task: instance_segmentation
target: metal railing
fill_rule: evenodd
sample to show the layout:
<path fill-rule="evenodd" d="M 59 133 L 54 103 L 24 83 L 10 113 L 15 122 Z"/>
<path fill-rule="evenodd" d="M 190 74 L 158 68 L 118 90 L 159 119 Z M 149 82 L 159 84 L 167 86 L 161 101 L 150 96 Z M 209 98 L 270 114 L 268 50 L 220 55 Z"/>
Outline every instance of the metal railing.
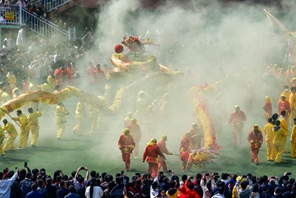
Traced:
<path fill-rule="evenodd" d="M 44 8 L 46 8 L 47 12 L 49 12 L 55 10 L 64 5 L 68 3 L 74 1 L 72 0 L 38 0 L 33 4 L 36 4 L 38 7 L 38 3 L 41 2 L 42 2 Z"/>
<path fill-rule="evenodd" d="M 0 7 L 0 25 L 5 25 L 9 28 L 9 25 L 15 25 L 20 26 L 25 25 L 29 26 L 30 30 L 38 34 L 47 38 L 52 38 L 54 35 L 59 38 L 64 42 L 66 43 L 74 37 L 75 31 L 72 29 L 65 30 L 59 27 L 55 24 L 43 18 L 41 18 L 36 15 L 29 12 L 25 9 L 22 8 L 21 5 L 12 5 L 3 7 L 5 6 Z"/>
<path fill-rule="evenodd" d="M 35 15 L 30 13 L 26 10 L 22 9 L 22 12 L 23 24 L 25 24 L 29 26 L 31 31 L 32 31 L 38 34 L 47 38 L 52 38 L 54 35 L 62 40 L 62 41 L 67 42 L 68 40 L 68 31 L 61 29 L 55 24 L 45 19 L 39 17 Z"/>

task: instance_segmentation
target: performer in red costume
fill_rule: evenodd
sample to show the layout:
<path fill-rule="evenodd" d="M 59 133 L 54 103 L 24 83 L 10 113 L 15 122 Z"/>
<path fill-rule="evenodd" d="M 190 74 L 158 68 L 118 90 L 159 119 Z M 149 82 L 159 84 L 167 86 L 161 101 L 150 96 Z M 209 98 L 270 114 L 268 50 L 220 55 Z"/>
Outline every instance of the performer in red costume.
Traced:
<path fill-rule="evenodd" d="M 232 124 L 232 136 L 233 146 L 236 147 L 237 143 L 237 138 L 239 139 L 239 143 L 242 144 L 242 137 L 244 125 L 244 121 L 245 123 L 247 119 L 245 113 L 242 111 L 241 111 L 239 106 L 237 105 L 235 106 L 235 110 L 231 115 L 231 116 L 228 121 L 227 125 Z"/>
<path fill-rule="evenodd" d="M 251 162 L 255 162 L 257 166 L 258 164 L 259 166 L 259 160 L 258 156 L 259 150 L 261 147 L 263 140 L 262 130 L 259 128 L 257 124 L 256 123 L 253 127 L 252 131 L 250 131 L 247 138 L 251 148 L 252 153 L 252 157 Z"/>
<path fill-rule="evenodd" d="M 138 156 L 139 150 L 139 146 L 138 146 L 141 140 L 141 129 L 139 125 L 137 124 L 137 120 L 136 118 L 132 118 L 130 124 L 126 127 L 130 130 L 130 134 L 133 136 L 136 143 L 135 149 L 134 152 L 134 158 L 137 158 Z"/>
<path fill-rule="evenodd" d="M 191 134 L 190 132 L 186 132 L 183 136 L 180 144 L 179 152 L 180 152 L 184 151 L 189 150 L 190 144 L 190 140 Z"/>
<path fill-rule="evenodd" d="M 161 151 L 158 145 L 157 144 L 157 140 L 154 138 L 152 138 L 150 142 L 148 142 L 145 150 L 143 156 L 143 161 L 144 163 L 147 157 L 148 167 L 148 172 L 154 179 L 158 174 L 158 167 L 159 157 L 161 157 L 164 159 L 166 159 L 164 155 Z"/>
<path fill-rule="evenodd" d="M 270 119 L 272 115 L 272 102 L 270 97 L 268 96 L 266 96 L 265 99 L 265 103 L 263 107 L 264 112 L 265 110 L 264 116 L 266 119 L 267 122 L 269 117 Z"/>
<path fill-rule="evenodd" d="M 158 145 L 162 153 L 169 155 L 171 155 L 173 154 L 169 151 L 168 150 L 166 146 L 167 137 L 166 135 L 162 135 L 161 139 L 158 143 Z M 159 172 L 162 166 L 163 167 L 163 171 L 166 172 L 168 172 L 166 162 L 166 160 L 162 158 L 161 157 L 158 163 L 158 168 Z"/>
<path fill-rule="evenodd" d="M 126 128 L 123 132 L 123 133 L 119 138 L 118 142 L 118 146 L 121 151 L 122 155 L 122 159 L 125 163 L 126 169 L 126 171 L 129 171 L 130 169 L 130 156 L 136 144 L 133 138 L 130 134 L 130 133 L 129 129 Z"/>
<path fill-rule="evenodd" d="M 190 149 L 198 149 L 202 147 L 203 133 L 202 129 L 200 128 L 196 122 L 195 121 L 192 125 L 192 129 L 190 131 L 191 136 L 190 139 Z"/>

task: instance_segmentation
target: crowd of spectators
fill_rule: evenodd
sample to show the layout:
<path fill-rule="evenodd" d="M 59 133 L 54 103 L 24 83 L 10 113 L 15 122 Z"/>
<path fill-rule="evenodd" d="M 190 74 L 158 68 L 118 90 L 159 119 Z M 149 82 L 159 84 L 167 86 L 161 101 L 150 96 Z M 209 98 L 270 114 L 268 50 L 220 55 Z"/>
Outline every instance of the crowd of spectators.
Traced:
<path fill-rule="evenodd" d="M 24 169 L 17 169 L 14 171 L 7 168 L 0 172 L 0 196 L 14 198 L 29 198 L 33 197 L 48 198 L 67 198 L 71 197 L 84 198 L 99 198 L 103 197 L 108 198 L 130 198 L 137 197 L 144 198 L 149 198 L 161 197 L 166 198 L 170 197 L 189 198 L 286 198 L 296 198 L 296 183 L 294 178 L 290 178 L 291 173 L 285 172 L 281 177 L 269 177 L 265 175 L 259 177 L 254 176 L 250 173 L 241 176 L 224 173 L 220 175 L 217 173 L 208 174 L 210 173 L 197 173 L 195 178 L 185 174 L 180 177 L 174 174 L 174 171 L 170 171 L 169 176 L 162 172 L 159 172 L 158 176 L 153 178 L 148 174 L 135 173 L 135 175 L 131 177 L 126 176 L 123 171 L 114 175 L 104 172 L 100 174 L 94 170 L 89 172 L 88 167 L 80 167 L 69 175 L 64 174 L 61 170 L 56 170 L 53 176 L 48 175 L 44 168 L 31 170 L 27 165 Z M 81 171 L 85 171 L 85 176 L 82 175 Z"/>

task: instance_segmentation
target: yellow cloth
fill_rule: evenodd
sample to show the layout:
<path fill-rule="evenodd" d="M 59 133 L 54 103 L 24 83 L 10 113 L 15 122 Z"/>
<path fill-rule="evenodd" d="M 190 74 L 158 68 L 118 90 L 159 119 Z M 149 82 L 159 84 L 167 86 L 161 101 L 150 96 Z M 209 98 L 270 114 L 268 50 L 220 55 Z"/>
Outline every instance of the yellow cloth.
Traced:
<path fill-rule="evenodd" d="M 275 139 L 274 138 L 274 134 L 273 129 L 274 125 L 270 123 L 267 123 L 264 127 L 264 132 L 266 141 L 271 140 Z"/>
<path fill-rule="evenodd" d="M 274 130 L 273 129 L 274 133 L 274 138 L 273 142 L 274 146 L 284 146 L 284 141 L 282 141 L 286 138 L 287 134 L 287 131 L 286 131 L 281 128 L 276 131 Z"/>
<path fill-rule="evenodd" d="M 274 148 L 273 143 L 274 137 L 274 133 L 273 129 L 274 125 L 270 123 L 267 123 L 264 127 L 264 131 L 266 142 L 267 156 L 267 160 L 274 160 Z"/>
<path fill-rule="evenodd" d="M 39 124 L 38 117 L 41 117 L 42 115 L 43 114 L 39 111 L 31 113 L 30 113 L 27 118 L 28 122 L 28 127 L 29 125 L 30 130 L 39 129 Z"/>
<path fill-rule="evenodd" d="M 289 101 L 290 93 L 292 92 L 288 91 L 284 91 L 280 94 L 279 101 L 281 101 L 281 96 L 284 95 L 287 101 Z"/>
<path fill-rule="evenodd" d="M 4 131 L 1 125 L 0 126 L 0 138 L 4 137 L 5 135 L 4 136 Z"/>
<path fill-rule="evenodd" d="M 67 114 L 67 112 L 64 106 L 58 105 L 57 105 L 55 113 L 56 115 L 55 117 L 55 121 L 57 125 L 58 130 L 57 133 L 57 138 L 61 138 L 65 130 L 66 117 L 65 117 Z"/>
<path fill-rule="evenodd" d="M 290 143 L 291 141 L 290 145 L 290 149 L 291 157 L 295 157 L 296 141 L 296 125 L 294 125 L 292 129 L 292 131 L 290 137 Z"/>
<path fill-rule="evenodd" d="M 0 152 L 3 157 L 5 154 L 3 143 L 4 137 L 0 137 Z"/>
<path fill-rule="evenodd" d="M 31 139 L 31 145 L 34 145 L 35 147 L 38 138 L 39 136 L 39 124 L 38 117 L 42 116 L 42 113 L 39 111 L 31 113 L 30 113 L 27 118 L 28 120 L 28 124 L 30 128 L 32 136 Z"/>
<path fill-rule="evenodd" d="M 16 138 L 18 135 L 17 131 L 13 124 L 12 124 L 8 122 L 7 123 L 3 128 L 3 130 L 7 132 L 9 136 Z"/>
<path fill-rule="evenodd" d="M 11 99 L 9 94 L 5 92 L 4 91 L 1 95 L 1 100 L 2 104 L 6 103 L 7 102 Z"/>
<path fill-rule="evenodd" d="M 3 148 L 4 152 L 5 152 L 9 149 L 11 149 L 13 152 L 15 150 L 14 145 L 13 145 L 16 138 L 11 136 L 8 136 L 6 140 L 5 144 Z"/>
<path fill-rule="evenodd" d="M 98 117 L 99 113 L 97 109 L 93 106 L 92 105 L 88 105 L 89 112 L 90 126 L 90 133 L 92 134 L 96 131 L 97 127 Z"/>
<path fill-rule="evenodd" d="M 55 122 L 58 123 L 66 123 L 66 117 L 65 117 L 67 114 L 67 112 L 64 106 L 57 105 L 56 107 L 55 116 L 56 116 L 55 118 Z"/>
<path fill-rule="evenodd" d="M 11 86 L 11 84 L 15 85 L 16 83 L 16 78 L 14 74 L 8 74 L 7 77 L 7 81 Z"/>

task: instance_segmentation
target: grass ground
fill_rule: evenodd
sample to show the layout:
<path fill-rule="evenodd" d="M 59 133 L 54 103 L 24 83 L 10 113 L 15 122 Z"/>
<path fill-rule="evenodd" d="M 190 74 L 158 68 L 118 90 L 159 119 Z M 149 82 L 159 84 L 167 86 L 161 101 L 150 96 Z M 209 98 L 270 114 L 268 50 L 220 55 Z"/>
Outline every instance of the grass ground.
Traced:
<path fill-rule="evenodd" d="M 86 133 L 82 136 L 77 136 L 73 135 L 72 130 L 75 124 L 74 114 L 75 104 L 75 100 L 71 100 L 65 103 L 71 113 L 69 117 L 64 136 L 62 141 L 56 140 L 56 126 L 53 117 L 46 117 L 44 116 L 40 118 L 40 138 L 38 142 L 38 147 L 34 148 L 29 147 L 23 150 L 11 151 L 6 152 L 7 158 L 0 158 L 0 169 L 19 167 L 23 167 L 23 163 L 27 161 L 30 168 L 45 168 L 49 174 L 53 174 L 54 170 L 60 169 L 68 175 L 79 166 L 85 166 L 92 170 L 98 171 L 99 173 L 106 172 L 113 174 L 118 173 L 125 168 L 121 158 L 120 152 L 117 148 L 117 142 L 120 132 L 116 127 L 112 127 L 107 131 L 102 131 L 96 135 L 89 135 L 89 127 L 87 123 L 85 129 Z M 266 160 L 266 149 L 264 143 L 259 153 L 260 165 L 256 165 L 250 162 L 251 156 L 251 152 L 248 144 L 246 140 L 247 133 L 251 127 L 252 123 L 258 123 L 263 129 L 264 119 L 261 119 L 262 114 L 254 112 L 258 116 L 253 116 L 246 124 L 244 134 L 244 143 L 235 149 L 231 145 L 231 131 L 230 127 L 222 130 L 217 142 L 221 147 L 221 154 L 215 162 L 207 165 L 208 166 L 198 169 L 193 168 L 190 172 L 185 173 L 194 176 L 197 172 L 206 173 L 217 172 L 221 173 L 223 172 L 237 174 L 244 174 L 251 173 L 258 176 L 266 174 L 267 176 L 280 175 L 287 171 L 292 173 L 296 164 L 296 159 L 292 159 L 289 153 L 284 153 L 283 158 L 283 163 L 279 165 Z M 141 156 L 145 147 L 145 142 L 143 139 L 140 149 L 140 157 L 137 159 L 132 159 L 131 166 L 131 171 L 126 174 L 131 177 L 136 172 L 146 173 L 147 168 L 147 164 L 142 162 Z M 177 125 L 171 133 L 179 133 L 179 139 L 173 140 L 169 138 L 167 144 L 168 149 L 174 153 L 178 153 L 179 143 L 184 129 L 179 129 Z M 167 164 L 169 169 L 173 169 L 177 175 L 182 175 L 181 168 L 181 164 L 179 156 L 167 156 Z M 118 125 L 122 121 L 117 121 L 114 125 Z M 17 139 L 14 146 L 17 146 L 19 140 Z M 258 122 L 259 116 L 261 120 Z"/>

